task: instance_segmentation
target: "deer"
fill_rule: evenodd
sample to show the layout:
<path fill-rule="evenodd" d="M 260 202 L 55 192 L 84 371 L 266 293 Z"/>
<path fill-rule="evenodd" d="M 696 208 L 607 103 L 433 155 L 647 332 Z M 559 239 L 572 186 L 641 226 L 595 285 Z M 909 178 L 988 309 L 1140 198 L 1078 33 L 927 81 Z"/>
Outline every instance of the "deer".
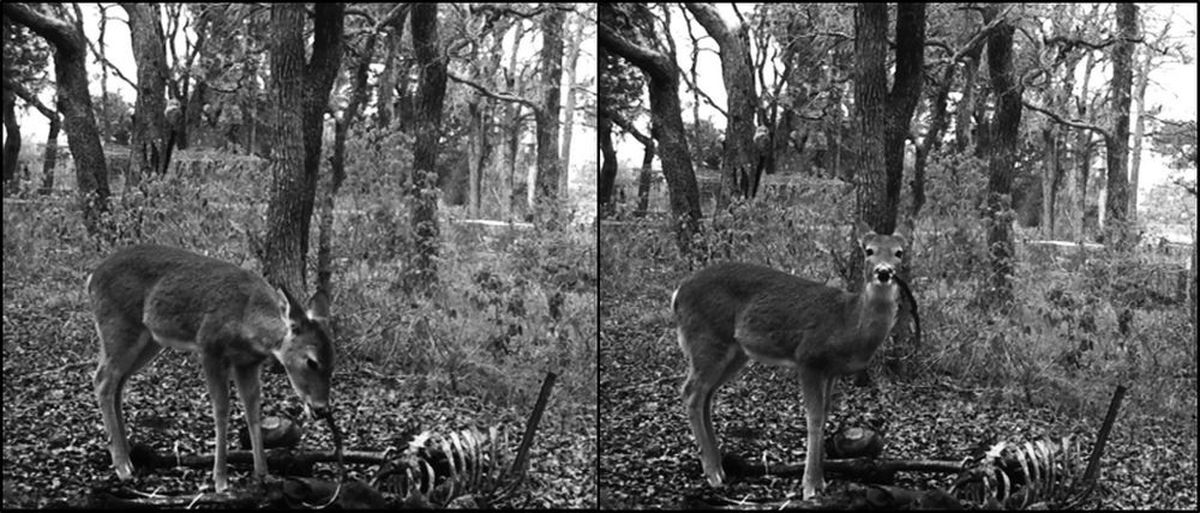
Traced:
<path fill-rule="evenodd" d="M 216 448 L 212 475 L 217 493 L 229 488 L 226 464 L 229 415 L 229 383 L 231 371 L 243 404 L 252 447 L 255 481 L 267 477 L 261 425 L 261 368 L 271 356 L 281 363 L 297 396 L 302 399 L 306 416 L 330 414 L 331 377 L 334 367 L 334 347 L 325 323 L 329 315 L 329 295 L 322 290 L 313 295 L 306 311 L 286 288 L 274 288 L 260 275 L 227 262 L 172 247 L 156 245 L 136 245 L 119 250 L 100 263 L 86 280 L 99 341 L 98 367 L 94 376 L 94 390 L 109 439 L 109 449 L 116 474 L 122 482 L 133 478 L 126 424 L 122 411 L 122 391 L 129 378 L 143 368 L 167 347 L 198 355 L 209 392 L 215 426 Z"/>
<path fill-rule="evenodd" d="M 673 294 L 672 303 L 679 344 L 688 361 L 688 372 L 681 394 L 692 432 L 699 447 L 703 472 L 712 488 L 720 488 L 727 480 L 712 423 L 712 399 L 720 387 L 734 378 L 749 360 L 798 370 L 807 419 L 807 452 L 803 480 L 803 499 L 808 500 L 824 492 L 823 457 L 823 431 L 836 377 L 864 370 L 897 321 L 899 287 L 912 296 L 897 276 L 905 245 L 905 235 L 879 235 L 860 221 L 857 228 L 865 258 L 863 291 L 854 294 L 763 266 L 745 263 L 720 263 L 705 268 L 686 278 Z"/>

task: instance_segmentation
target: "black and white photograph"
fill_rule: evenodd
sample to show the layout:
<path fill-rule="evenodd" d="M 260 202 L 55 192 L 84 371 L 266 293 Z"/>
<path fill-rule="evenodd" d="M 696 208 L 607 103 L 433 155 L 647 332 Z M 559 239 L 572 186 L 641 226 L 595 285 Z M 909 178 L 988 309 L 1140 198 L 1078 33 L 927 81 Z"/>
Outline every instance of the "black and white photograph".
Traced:
<path fill-rule="evenodd" d="M 598 6 L 599 45 L 600 509 L 1195 509 L 1197 504 L 1196 205 L 1196 5 L 1156 4 L 875 3 L 803 4 L 618 3 Z"/>
<path fill-rule="evenodd" d="M 3 509 L 303 509 L 708 510 L 826 509 L 1197 510 L 1197 4 L 1039 3 L 1 3 L 3 48 Z"/>
<path fill-rule="evenodd" d="M 3 508 L 252 509 L 595 509 L 598 483 L 597 443 L 596 62 L 596 4 L 381 3 L 375 4 L 3 3 L 4 235 Z"/>

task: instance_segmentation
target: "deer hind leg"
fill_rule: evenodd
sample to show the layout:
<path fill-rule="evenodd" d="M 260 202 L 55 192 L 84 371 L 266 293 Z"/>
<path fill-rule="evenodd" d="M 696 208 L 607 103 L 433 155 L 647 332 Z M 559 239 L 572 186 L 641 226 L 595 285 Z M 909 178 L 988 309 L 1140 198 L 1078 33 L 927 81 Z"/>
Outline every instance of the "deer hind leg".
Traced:
<path fill-rule="evenodd" d="M 808 431 L 806 461 L 803 479 L 803 497 L 807 500 L 821 493 L 825 487 L 823 472 L 824 444 L 824 427 L 827 417 L 827 409 L 832 395 L 834 377 L 825 375 L 819 369 L 802 368 L 800 376 L 804 398 Z"/>
<path fill-rule="evenodd" d="M 722 341 L 711 333 L 695 333 L 688 335 L 679 329 L 679 341 L 689 359 L 689 374 L 681 392 L 693 434 L 699 447 L 703 470 L 710 485 L 718 488 L 727 481 L 721 462 L 721 455 L 712 423 L 712 401 L 716 392 L 721 386 L 734 377 L 747 361 L 747 357 L 736 344 L 730 341 Z"/>
<path fill-rule="evenodd" d="M 95 322 L 100 339 L 100 350 L 97 369 L 94 378 L 94 391 L 109 438 L 109 448 L 115 472 L 122 481 L 132 478 L 133 468 L 129 458 L 130 448 L 126 424 L 123 414 L 123 389 L 130 377 L 152 360 L 161 350 L 161 346 L 154 342 L 148 330 L 142 325 L 118 315 L 98 315 Z"/>

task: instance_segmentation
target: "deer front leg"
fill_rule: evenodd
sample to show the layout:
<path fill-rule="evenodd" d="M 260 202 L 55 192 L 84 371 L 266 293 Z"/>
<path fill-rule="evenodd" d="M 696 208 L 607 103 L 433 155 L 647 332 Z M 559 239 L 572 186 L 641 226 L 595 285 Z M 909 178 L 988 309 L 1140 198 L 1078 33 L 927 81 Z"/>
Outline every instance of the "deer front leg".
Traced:
<path fill-rule="evenodd" d="M 802 391 L 804 396 L 808 430 L 806 462 L 803 480 L 803 498 L 807 500 L 813 498 L 822 492 L 825 487 L 823 472 L 823 442 L 824 436 L 823 429 L 826 418 L 826 411 L 828 396 L 831 389 L 831 379 L 816 369 L 801 369 Z"/>
<path fill-rule="evenodd" d="M 227 469 L 226 461 L 227 457 L 227 433 L 229 421 L 229 405 L 228 368 L 226 363 L 219 357 L 208 355 L 204 355 L 202 359 L 208 388 L 213 407 L 213 415 L 215 426 L 216 441 L 213 471 L 213 479 L 216 492 L 220 493 L 225 491 L 228 486 Z"/>
<path fill-rule="evenodd" d="M 247 423 L 253 452 L 254 472 L 256 479 L 260 479 L 267 474 L 267 465 L 264 452 L 261 424 L 261 363 L 252 365 L 235 367 L 235 378 L 239 393 L 244 404 Z"/>

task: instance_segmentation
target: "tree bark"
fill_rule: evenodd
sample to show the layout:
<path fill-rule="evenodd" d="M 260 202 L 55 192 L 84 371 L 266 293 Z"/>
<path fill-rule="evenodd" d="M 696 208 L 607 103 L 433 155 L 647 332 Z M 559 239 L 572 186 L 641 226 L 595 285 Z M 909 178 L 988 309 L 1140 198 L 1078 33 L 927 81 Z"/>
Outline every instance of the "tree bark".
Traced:
<path fill-rule="evenodd" d="M 978 88 L 976 82 L 983 49 L 982 45 L 967 52 L 963 75 L 963 96 L 956 107 L 955 142 L 958 150 L 962 152 L 974 143 L 972 135 L 973 127 L 973 114 L 975 107 Z"/>
<path fill-rule="evenodd" d="M 988 149 L 988 247 L 991 264 L 991 274 L 989 278 L 991 304 L 1006 304 L 1012 300 L 1011 280 L 1013 252 L 1011 190 L 1021 116 L 1021 92 L 1014 76 L 1012 47 L 1015 28 L 1005 19 L 988 37 L 987 54 L 992 93 L 996 99 L 996 110 L 989 124 Z M 984 18 L 989 22 L 1001 14 L 1003 4 L 990 4 L 985 7 Z"/>
<path fill-rule="evenodd" d="M 300 248 L 302 261 L 307 257 L 309 229 L 314 212 L 323 141 L 323 131 L 325 114 L 328 109 L 331 88 L 340 68 L 344 47 L 343 43 L 345 3 L 316 3 L 315 8 L 313 45 L 310 58 L 304 69 L 303 116 L 304 163 L 303 190 L 300 203 L 302 226 Z"/>
<path fill-rule="evenodd" d="M 756 168 L 757 160 L 753 140 L 756 129 L 754 117 L 757 99 L 747 26 L 735 21 L 725 22 L 713 4 L 701 3 L 687 3 L 686 6 L 708 33 L 719 44 L 723 78 L 727 94 L 727 108 L 728 116 L 725 133 L 726 141 L 721 166 L 721 189 L 717 198 L 718 209 L 724 207 L 732 197 L 751 198 L 757 189 Z"/>
<path fill-rule="evenodd" d="M 566 74 L 566 89 L 564 111 L 564 119 L 562 127 L 561 168 L 559 187 L 561 197 L 570 198 L 569 194 L 571 149 L 574 119 L 576 104 L 574 89 L 577 63 L 584 31 L 581 22 L 577 21 L 574 25 L 568 37 L 565 74 Z"/>
<path fill-rule="evenodd" d="M 312 196 L 308 198 L 309 207 L 305 208 L 305 194 L 309 189 L 306 183 L 304 136 L 303 130 L 304 108 L 305 10 L 302 4 L 275 4 L 271 6 L 270 71 L 269 93 L 273 106 L 271 120 L 273 125 L 270 151 L 267 157 L 272 174 L 272 187 L 267 212 L 267 235 L 264 244 L 264 273 L 272 284 L 286 287 L 294 296 L 306 291 L 304 243 L 307 239 L 308 219 L 304 215 L 311 210 Z"/>
<path fill-rule="evenodd" d="M 855 167 L 853 181 L 856 185 L 856 208 L 859 218 L 881 233 L 890 233 L 895 221 L 888 211 L 886 165 L 884 148 L 885 144 L 886 83 L 885 66 L 887 47 L 887 7 L 883 4 L 859 3 L 854 10 L 855 44 L 854 92 L 858 134 L 858 161 Z M 862 272 L 856 272 L 852 276 L 860 276 Z"/>
<path fill-rule="evenodd" d="M 890 233 L 894 230 L 903 178 L 905 147 L 914 110 L 919 100 L 924 80 L 925 10 L 925 3 L 899 3 L 897 9 L 896 36 L 897 40 L 896 63 L 892 90 L 888 93 L 884 156 L 887 177 L 886 196 L 886 217 L 890 221 L 874 228 Z"/>
<path fill-rule="evenodd" d="M 561 171 L 559 156 L 559 117 L 561 105 L 561 93 L 563 42 L 562 32 L 565 15 L 558 7 L 551 7 L 543 16 L 541 23 L 543 42 L 540 59 L 541 85 L 542 96 L 539 109 L 534 112 L 537 128 L 537 203 L 554 208 L 554 203 L 559 197 L 558 191 Z"/>
<path fill-rule="evenodd" d="M 137 63 L 137 96 L 130 148 L 130 163 L 126 178 L 126 186 L 139 186 L 144 176 L 165 173 L 169 165 L 168 135 L 165 116 L 166 104 L 165 94 L 167 70 L 163 31 L 161 25 L 161 12 L 158 4 L 128 3 L 122 5 L 128 16 L 134 58 Z"/>
<path fill-rule="evenodd" d="M 1135 4 L 1118 4 L 1116 8 L 1119 38 L 1113 49 L 1112 60 L 1113 73 L 1112 92 L 1114 115 L 1111 136 L 1106 138 L 1107 167 L 1107 193 L 1105 211 L 1107 221 L 1105 228 L 1108 242 L 1121 249 L 1127 249 L 1134 243 L 1132 229 L 1128 224 L 1128 173 L 1127 160 L 1129 152 L 1129 121 L 1131 102 L 1130 96 L 1132 81 L 1132 58 L 1135 40 L 1138 36 L 1137 23 L 1137 8 Z"/>
<path fill-rule="evenodd" d="M 413 264 L 407 279 L 412 287 L 423 293 L 430 291 L 437 278 L 436 262 L 438 251 L 438 241 L 436 167 L 441 129 L 441 120 L 446 81 L 446 61 L 442 55 L 438 31 L 437 4 L 415 4 L 411 12 L 412 37 L 416 62 L 420 73 L 416 92 L 414 120 L 415 138 L 413 164 L 414 171 L 411 183 L 410 220 L 416 246 Z"/>
<path fill-rule="evenodd" d="M 598 202 L 599 208 L 598 215 L 602 218 L 608 217 L 613 211 L 614 204 L 613 197 L 613 191 L 618 170 L 617 156 L 612 140 L 612 120 L 602 109 L 598 114 L 598 137 L 600 149 L 601 165 L 598 180 Z"/>
<path fill-rule="evenodd" d="M 1136 77 L 1133 101 L 1135 102 L 1138 115 L 1133 134 L 1129 174 L 1129 187 L 1128 218 L 1130 222 L 1136 222 L 1138 218 L 1137 213 L 1141 158 L 1145 128 L 1145 119 L 1147 114 L 1145 106 L 1145 96 L 1152 59 L 1151 51 L 1146 49 Z"/>
<path fill-rule="evenodd" d="M 5 85 L 3 89 L 2 109 L 3 113 L 3 122 L 5 133 L 3 149 L 3 188 L 5 196 L 10 195 L 15 189 L 21 144 L 20 126 L 17 122 L 15 112 L 15 93 Z"/>
<path fill-rule="evenodd" d="M 66 21 L 42 14 L 23 4 L 2 3 L 3 14 L 11 20 L 26 26 L 45 39 L 54 47 L 55 71 L 59 97 L 59 104 L 67 129 L 68 142 L 75 164 L 77 187 L 81 202 L 85 226 L 90 236 L 98 236 L 102 233 L 101 215 L 108 210 L 109 187 L 106 164 L 93 111 L 85 63 L 87 52 L 81 25 L 72 25 Z"/>

